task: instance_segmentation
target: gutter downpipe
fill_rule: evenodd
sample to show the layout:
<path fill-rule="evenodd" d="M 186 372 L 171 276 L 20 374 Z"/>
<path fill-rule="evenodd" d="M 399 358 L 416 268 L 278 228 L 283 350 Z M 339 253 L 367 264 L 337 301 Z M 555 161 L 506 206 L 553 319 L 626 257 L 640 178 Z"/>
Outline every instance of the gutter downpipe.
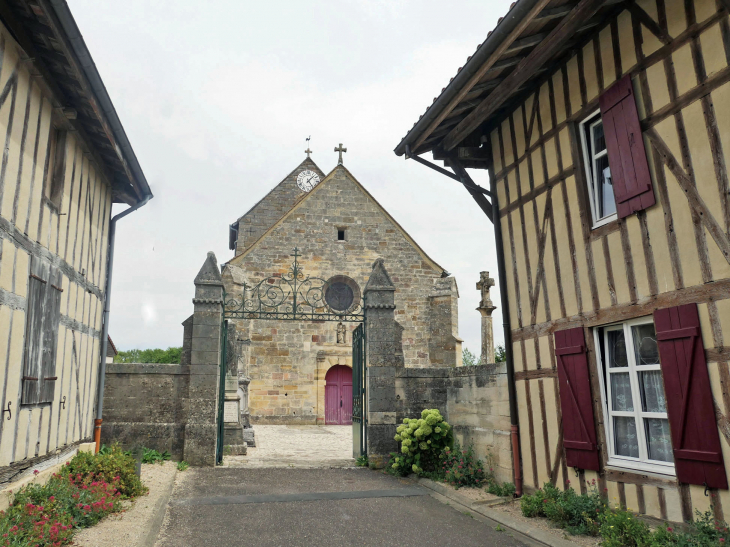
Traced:
<path fill-rule="evenodd" d="M 103 317 L 101 351 L 98 384 L 96 417 L 94 423 L 94 427 L 95 453 L 99 452 L 101 445 L 100 439 L 103 409 L 106 366 L 106 356 L 108 348 L 108 331 L 113 265 L 115 242 L 116 225 L 117 221 L 145 205 L 153 196 L 149 193 L 143 200 L 112 217 L 110 224 L 107 265 L 107 272 L 105 284 L 105 293 Z"/>
<path fill-rule="evenodd" d="M 514 366 L 512 344 L 509 301 L 507 291 L 505 263 L 501 225 L 501 220 L 499 214 L 498 192 L 493 183 L 490 175 L 490 188 L 491 192 L 495 245 L 497 253 L 498 273 L 498 278 L 500 285 L 500 299 L 502 307 L 503 329 L 505 344 L 505 357 L 508 381 L 508 392 L 511 426 L 511 443 L 512 447 L 514 479 L 516 488 L 515 495 L 519 497 L 522 493 L 521 458 L 519 439 L 519 425 Z"/>

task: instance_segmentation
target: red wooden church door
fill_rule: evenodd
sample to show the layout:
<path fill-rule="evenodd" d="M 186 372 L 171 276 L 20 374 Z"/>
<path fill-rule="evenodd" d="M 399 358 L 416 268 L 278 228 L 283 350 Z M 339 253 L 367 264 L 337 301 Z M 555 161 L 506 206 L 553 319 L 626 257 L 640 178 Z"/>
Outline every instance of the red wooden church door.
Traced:
<path fill-rule="evenodd" d="M 350 425 L 352 422 L 352 369 L 343 365 L 336 365 L 327 372 L 325 379 L 325 425 Z"/>

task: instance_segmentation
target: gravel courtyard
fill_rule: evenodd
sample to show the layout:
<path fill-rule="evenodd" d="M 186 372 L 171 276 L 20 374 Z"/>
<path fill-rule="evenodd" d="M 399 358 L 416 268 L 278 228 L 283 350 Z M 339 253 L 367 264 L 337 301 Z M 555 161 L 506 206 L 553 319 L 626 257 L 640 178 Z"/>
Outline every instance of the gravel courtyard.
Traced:
<path fill-rule="evenodd" d="M 353 467 L 355 462 L 352 456 L 352 426 L 276 425 L 255 425 L 254 429 L 256 437 L 256 448 L 249 447 L 246 456 L 225 456 L 223 467 L 233 467 L 266 468 L 268 467 L 305 468 Z"/>

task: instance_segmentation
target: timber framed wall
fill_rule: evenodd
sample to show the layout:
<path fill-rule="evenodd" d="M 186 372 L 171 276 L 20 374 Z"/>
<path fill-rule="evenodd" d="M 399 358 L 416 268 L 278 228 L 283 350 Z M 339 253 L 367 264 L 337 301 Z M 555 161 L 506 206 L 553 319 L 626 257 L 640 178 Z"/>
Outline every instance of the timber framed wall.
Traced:
<path fill-rule="evenodd" d="M 0 484 L 10 482 L 25 470 L 64 448 L 92 438 L 98 370 L 109 222 L 112 202 L 112 189 L 83 141 L 72 130 L 66 133 L 62 192 L 53 203 L 47 196 L 48 171 L 54 163 L 49 150 L 49 139 L 54 125 L 63 125 L 40 77 L 34 74 L 33 64 L 4 27 L 0 26 L 0 139 L 4 139 L 4 153 L 0 167 L 0 388 L 0 406 L 6 410 L 10 404 L 11 414 L 4 412 L 0 421 Z M 60 274 L 60 314 L 56 338 L 54 390 L 51 403 L 21 405 L 21 397 L 30 269 L 33 260 L 44 262 Z"/>
<path fill-rule="evenodd" d="M 548 481 L 567 487 L 569 480 L 583 492 L 594 480 L 611 502 L 656 517 L 676 521 L 691 519 L 695 510 L 706 511 L 712 502 L 717 518 L 725 518 L 723 507 L 730 512 L 730 491 L 713 490 L 714 499 L 705 495 L 702 486 L 680 485 L 671 477 L 607 468 L 604 420 L 592 327 L 649 315 L 656 309 L 697 302 L 725 463 L 730 461 L 730 288 L 730 198 L 726 164 L 730 155 L 730 27 L 726 2 L 711 0 L 639 0 L 597 29 L 592 39 L 566 57 L 525 102 L 500 121 L 490 136 L 493 158 L 490 179 L 499 196 L 509 294 L 521 437 L 521 454 L 525 486 L 535 489 Z M 632 77 L 657 205 L 593 229 L 577 124 L 599 109 L 598 95 L 628 73 Z M 602 472 L 587 471 L 576 474 L 565 465 L 561 426 L 561 413 L 553 332 L 573 327 L 584 327 Z"/>

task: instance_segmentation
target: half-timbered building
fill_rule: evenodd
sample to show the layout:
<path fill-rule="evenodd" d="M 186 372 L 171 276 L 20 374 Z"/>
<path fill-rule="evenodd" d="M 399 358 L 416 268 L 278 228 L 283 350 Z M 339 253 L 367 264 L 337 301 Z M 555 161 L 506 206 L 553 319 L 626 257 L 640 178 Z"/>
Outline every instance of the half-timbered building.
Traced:
<path fill-rule="evenodd" d="M 81 35 L 65 2 L 2 0 L 0 4 L 0 137 L 3 151 L 0 166 L 0 409 L 0 488 L 6 489 L 35 471 L 60 463 L 93 437 L 101 363 L 106 362 L 105 299 L 109 292 L 107 269 L 114 224 L 111 214 L 113 203 L 127 203 L 130 211 L 144 204 L 152 195 Z"/>
<path fill-rule="evenodd" d="M 547 482 L 584 491 L 595 483 L 611 502 L 655 517 L 675 521 L 690 520 L 695 511 L 712 509 L 719 519 L 730 511 L 727 470 L 730 459 L 730 202 L 727 166 L 730 156 L 730 3 L 726 0 L 518 0 L 395 149 L 460 181 L 494 221 L 510 374 L 515 481 L 529 491 Z M 466 168 L 489 170 L 489 190 L 475 184 Z M 448 171 L 418 156 L 429 151 L 453 170 Z"/>

